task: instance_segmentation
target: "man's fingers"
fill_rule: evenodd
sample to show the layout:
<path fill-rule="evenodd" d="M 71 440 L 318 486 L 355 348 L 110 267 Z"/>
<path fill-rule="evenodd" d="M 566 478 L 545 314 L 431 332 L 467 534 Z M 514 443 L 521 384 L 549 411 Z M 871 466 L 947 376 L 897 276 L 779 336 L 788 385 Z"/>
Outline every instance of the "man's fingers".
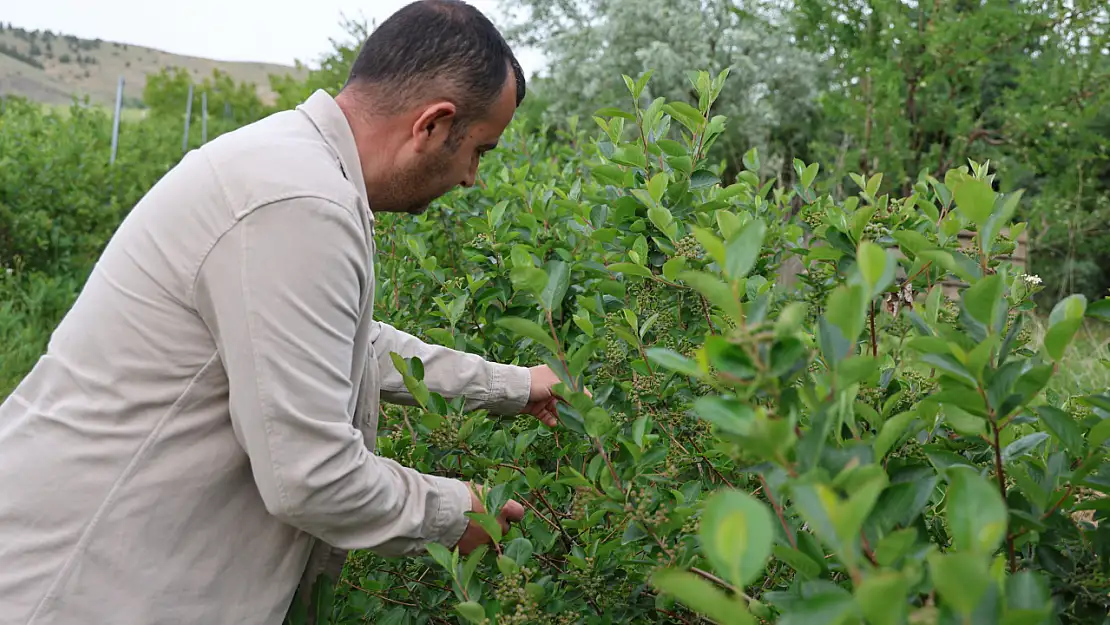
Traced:
<path fill-rule="evenodd" d="M 554 427 L 557 423 L 557 417 L 554 410 L 546 409 L 538 413 L 538 418 L 545 424 L 550 427 Z"/>
<path fill-rule="evenodd" d="M 525 512 L 523 505 L 514 500 L 510 500 L 502 507 L 501 517 L 511 522 L 518 522 L 522 520 Z"/>

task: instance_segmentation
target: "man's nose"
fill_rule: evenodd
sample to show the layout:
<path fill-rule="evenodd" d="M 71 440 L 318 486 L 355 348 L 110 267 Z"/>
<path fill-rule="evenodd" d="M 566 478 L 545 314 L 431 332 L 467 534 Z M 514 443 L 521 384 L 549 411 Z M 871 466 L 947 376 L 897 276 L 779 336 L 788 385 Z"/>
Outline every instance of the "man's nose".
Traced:
<path fill-rule="evenodd" d="M 477 172 L 478 168 L 476 164 L 471 166 L 463 180 L 461 184 L 463 187 L 468 188 L 472 187 L 476 181 Z"/>

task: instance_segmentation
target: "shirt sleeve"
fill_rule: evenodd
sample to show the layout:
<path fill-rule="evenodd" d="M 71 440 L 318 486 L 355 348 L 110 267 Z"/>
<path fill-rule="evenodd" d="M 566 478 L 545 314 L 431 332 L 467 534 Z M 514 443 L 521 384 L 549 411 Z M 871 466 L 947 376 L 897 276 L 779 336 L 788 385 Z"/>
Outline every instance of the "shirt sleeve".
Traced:
<path fill-rule="evenodd" d="M 237 439 L 249 457 L 253 477 L 267 510 L 276 517 L 341 549 L 368 549 L 389 557 L 420 553 L 430 541 L 452 547 L 466 528 L 471 499 L 465 484 L 457 480 L 423 474 L 370 452 L 353 422 L 355 388 L 351 381 L 361 295 L 369 287 L 369 245 L 354 213 L 338 204 L 313 197 L 279 201 L 253 210 L 220 238 L 199 269 L 194 289 L 196 308 L 213 335 L 228 378 L 231 422 Z"/>
<path fill-rule="evenodd" d="M 424 369 L 424 381 L 429 390 L 449 399 L 461 396 L 466 397 L 466 410 L 485 409 L 496 415 L 518 415 L 526 405 L 530 396 L 531 376 L 527 367 L 490 362 L 477 355 L 427 343 L 416 337 L 385 323 L 374 321 L 371 330 L 371 340 L 374 344 L 382 377 L 381 398 L 392 403 L 414 405 L 415 400 L 408 391 L 390 356 L 390 352 L 395 352 L 404 358 L 419 357 Z"/>

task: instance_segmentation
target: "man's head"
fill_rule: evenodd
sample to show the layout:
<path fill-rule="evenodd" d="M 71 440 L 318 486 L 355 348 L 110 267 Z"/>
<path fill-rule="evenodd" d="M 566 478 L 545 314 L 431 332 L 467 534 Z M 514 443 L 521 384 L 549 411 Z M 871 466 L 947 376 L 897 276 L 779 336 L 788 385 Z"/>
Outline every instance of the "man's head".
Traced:
<path fill-rule="evenodd" d="M 354 130 L 372 208 L 376 211 L 420 213 L 430 202 L 458 185 L 473 185 L 480 155 L 495 146 L 526 92 L 523 71 L 496 27 L 478 9 L 458 0 L 420 0 L 400 9 L 371 33 L 353 64 L 347 83 L 337 98 Z"/>

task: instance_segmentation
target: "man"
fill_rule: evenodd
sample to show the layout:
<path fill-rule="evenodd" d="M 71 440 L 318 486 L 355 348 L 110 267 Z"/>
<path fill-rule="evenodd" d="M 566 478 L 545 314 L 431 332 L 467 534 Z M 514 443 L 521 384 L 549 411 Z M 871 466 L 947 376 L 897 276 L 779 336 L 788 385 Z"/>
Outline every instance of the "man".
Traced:
<path fill-rule="evenodd" d="M 497 30 L 476 10 L 456 0 L 428 0 L 407 6 L 376 28 L 353 65 L 349 82 L 335 100 L 319 91 L 299 107 L 228 134 L 190 154 L 149 191 L 117 230 L 72 309 L 53 334 L 46 354 L 0 408 L 0 623 L 7 625 L 279 624 L 299 587 L 305 592 L 322 572 L 337 575 L 347 549 L 366 548 L 388 556 L 420 554 L 431 541 L 467 552 L 490 538 L 464 515 L 482 505 L 465 483 L 418 472 L 372 454 L 380 401 L 411 402 L 389 353 L 421 357 L 430 389 L 500 415 L 530 413 L 553 426 L 557 377 L 546 367 L 523 368 L 428 344 L 374 319 L 374 212 L 419 212 L 456 185 L 472 186 L 481 154 L 495 146 L 526 90 L 520 68 Z M 511 501 L 499 513 L 503 525 L 523 517 L 521 505 Z"/>

